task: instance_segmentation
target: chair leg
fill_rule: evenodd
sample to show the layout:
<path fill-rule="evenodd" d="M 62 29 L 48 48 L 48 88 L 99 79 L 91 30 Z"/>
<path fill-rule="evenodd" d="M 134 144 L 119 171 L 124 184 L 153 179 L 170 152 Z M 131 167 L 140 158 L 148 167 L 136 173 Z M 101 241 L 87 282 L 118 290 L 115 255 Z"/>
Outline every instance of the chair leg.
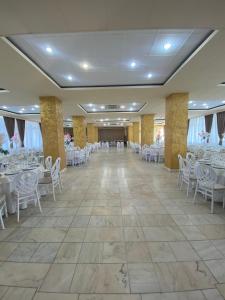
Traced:
<path fill-rule="evenodd" d="M 196 183 L 196 186 L 194 196 L 194 204 L 196 201 L 197 190 L 198 188 L 198 183 Z"/>
<path fill-rule="evenodd" d="M 40 203 L 40 199 L 37 189 L 35 193 L 36 193 L 36 195 L 37 201 L 40 212 L 42 213 L 42 208 Z"/>
<path fill-rule="evenodd" d="M 212 191 L 212 195 L 211 204 L 211 212 L 213 215 L 214 211 L 214 191 Z"/>
<path fill-rule="evenodd" d="M 190 182 L 188 180 L 187 189 L 187 198 L 189 196 Z"/>
<path fill-rule="evenodd" d="M 17 200 L 17 222 L 19 223 L 20 214 L 19 207 L 19 200 Z"/>
<path fill-rule="evenodd" d="M 223 210 L 225 207 L 225 191 L 223 194 Z"/>
<path fill-rule="evenodd" d="M 6 202 L 5 204 L 5 217 L 8 218 L 8 214 Z"/>
<path fill-rule="evenodd" d="M 4 228 L 5 230 L 5 228 L 2 216 L 2 211 L 0 209 L 0 222 L 3 230 Z"/>
<path fill-rule="evenodd" d="M 55 192 L 55 188 L 53 183 L 52 187 L 53 193 L 53 197 L 54 201 L 56 201 Z"/>

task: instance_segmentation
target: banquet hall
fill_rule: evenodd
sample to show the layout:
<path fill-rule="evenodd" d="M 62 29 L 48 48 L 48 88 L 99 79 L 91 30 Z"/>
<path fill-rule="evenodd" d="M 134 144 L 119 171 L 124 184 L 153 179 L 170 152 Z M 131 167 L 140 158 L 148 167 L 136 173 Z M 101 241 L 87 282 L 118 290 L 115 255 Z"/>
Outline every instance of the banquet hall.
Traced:
<path fill-rule="evenodd" d="M 225 4 L 224 0 L 91 0 L 39 0 L 0 0 L 0 300 L 225 300 L 225 20 L 224 16 Z"/>

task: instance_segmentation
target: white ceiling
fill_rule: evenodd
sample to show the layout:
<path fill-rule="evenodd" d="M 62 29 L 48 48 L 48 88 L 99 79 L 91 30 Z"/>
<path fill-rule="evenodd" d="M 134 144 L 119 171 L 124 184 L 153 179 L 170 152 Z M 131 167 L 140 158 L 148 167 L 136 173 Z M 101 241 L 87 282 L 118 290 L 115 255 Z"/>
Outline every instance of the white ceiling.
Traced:
<path fill-rule="evenodd" d="M 198 46 L 209 36 L 210 30 L 206 29 L 167 30 L 138 30 L 72 33 L 64 34 L 21 35 L 9 36 L 10 41 L 33 61 L 61 87 L 109 86 L 138 85 L 159 85 L 164 83 L 173 74 L 183 61 L 187 59 Z"/>
<path fill-rule="evenodd" d="M 63 101 L 64 117 L 67 118 L 74 114 L 85 115 L 84 111 L 77 104 L 93 103 L 100 104 L 112 104 L 129 103 L 131 98 L 134 102 L 148 103 L 140 113 L 127 114 L 115 113 L 100 113 L 97 118 L 115 118 L 124 117 L 133 120 L 138 119 L 141 114 L 148 113 L 155 113 L 157 118 L 163 117 L 165 108 L 165 97 L 169 94 L 175 92 L 189 92 L 191 100 L 201 103 L 207 101 L 218 103 L 225 100 L 225 87 L 217 85 L 225 80 L 225 20 L 224 16 L 225 6 L 225 0 L 191 0 L 187 1 L 175 0 L 108 0 L 97 0 L 93 1 L 83 0 L 64 1 L 52 0 L 41 1 L 25 0 L 16 1 L 12 0 L 1 1 L 0 18 L 0 35 L 7 36 L 17 34 L 36 34 L 65 33 L 99 31 L 132 30 L 142 29 L 146 30 L 155 29 L 189 29 L 194 28 L 199 29 L 206 28 L 210 30 L 219 29 L 218 33 L 163 87 L 102 88 L 88 89 L 83 88 L 76 90 L 61 90 L 42 73 L 4 41 L 0 39 L 0 88 L 8 89 L 10 93 L 0 93 L 0 105 L 13 106 L 29 106 L 38 104 L 40 96 L 51 95 L 59 97 Z M 88 121 L 92 122 L 97 116 L 88 116 Z M 193 111 L 190 115 L 199 114 L 199 111 Z"/>

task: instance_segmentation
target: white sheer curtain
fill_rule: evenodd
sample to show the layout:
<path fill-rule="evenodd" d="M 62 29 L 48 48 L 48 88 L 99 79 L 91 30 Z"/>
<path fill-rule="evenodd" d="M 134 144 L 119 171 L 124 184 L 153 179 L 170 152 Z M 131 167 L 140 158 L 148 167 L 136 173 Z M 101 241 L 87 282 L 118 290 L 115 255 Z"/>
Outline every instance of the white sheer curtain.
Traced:
<path fill-rule="evenodd" d="M 42 141 L 42 136 L 39 123 L 38 122 L 26 121 L 25 122 L 25 131 L 24 144 L 25 148 L 29 149 L 42 150 L 43 146 Z"/>
<path fill-rule="evenodd" d="M 203 116 L 199 116 L 201 117 L 191 118 L 189 122 L 189 126 L 187 142 L 189 144 L 199 144 L 202 142 L 201 138 L 199 134 L 200 133 L 203 131 L 205 132 L 205 117 Z"/>
<path fill-rule="evenodd" d="M 219 143 L 218 129 L 217 124 L 217 114 L 213 114 L 213 119 L 211 131 L 210 135 L 209 144 L 216 145 L 220 144 Z"/>
<path fill-rule="evenodd" d="M 4 120 L 3 116 L 0 116 L 0 133 L 3 134 L 4 138 L 3 145 L 2 143 L 2 148 L 5 150 L 9 150 L 10 148 L 10 142 L 8 134 L 6 128 L 4 121 Z"/>
<path fill-rule="evenodd" d="M 16 149 L 20 148 L 21 146 L 21 141 L 18 128 L 17 120 L 15 119 L 14 135 L 13 148 Z"/>

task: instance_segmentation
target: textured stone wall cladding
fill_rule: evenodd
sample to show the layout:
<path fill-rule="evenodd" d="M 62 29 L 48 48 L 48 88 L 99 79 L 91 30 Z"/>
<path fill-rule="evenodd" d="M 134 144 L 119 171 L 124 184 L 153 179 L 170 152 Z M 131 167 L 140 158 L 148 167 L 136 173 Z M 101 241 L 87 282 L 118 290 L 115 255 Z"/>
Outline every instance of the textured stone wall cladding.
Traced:
<path fill-rule="evenodd" d="M 91 123 L 88 123 L 87 126 L 87 139 L 89 143 L 94 143 L 98 141 L 98 128 Z"/>
<path fill-rule="evenodd" d="M 138 143 L 140 142 L 139 139 L 139 125 L 140 127 L 139 122 L 133 122 L 133 141 L 134 143 Z"/>
<path fill-rule="evenodd" d="M 86 140 L 87 142 L 86 135 L 86 126 L 85 117 L 81 116 L 73 116 L 73 127 L 74 137 L 75 145 L 81 148 L 84 148 L 86 145 Z"/>
<path fill-rule="evenodd" d="M 128 126 L 128 140 L 129 142 L 133 142 L 133 126 L 129 125 L 131 126 Z"/>
<path fill-rule="evenodd" d="M 166 99 L 166 104 L 165 127 L 165 165 L 170 169 L 178 169 L 179 165 L 177 157 L 179 153 L 184 156 L 186 155 L 187 147 L 187 133 L 188 111 L 188 100 L 189 96 L 188 93 L 177 93 L 169 95 Z"/>
<path fill-rule="evenodd" d="M 47 96 L 45 97 L 40 97 L 41 122 L 42 128 L 43 145 L 44 153 L 45 157 L 49 155 L 53 157 L 53 162 L 57 157 L 61 157 L 61 167 L 62 169 L 66 167 L 66 160 L 64 144 L 63 118 L 62 103 L 58 98 L 51 96 Z"/>
<path fill-rule="evenodd" d="M 146 115 L 142 115 L 141 118 L 141 143 L 142 145 L 146 144 L 148 145 L 153 144 L 154 138 L 154 114 L 150 114 Z"/>

